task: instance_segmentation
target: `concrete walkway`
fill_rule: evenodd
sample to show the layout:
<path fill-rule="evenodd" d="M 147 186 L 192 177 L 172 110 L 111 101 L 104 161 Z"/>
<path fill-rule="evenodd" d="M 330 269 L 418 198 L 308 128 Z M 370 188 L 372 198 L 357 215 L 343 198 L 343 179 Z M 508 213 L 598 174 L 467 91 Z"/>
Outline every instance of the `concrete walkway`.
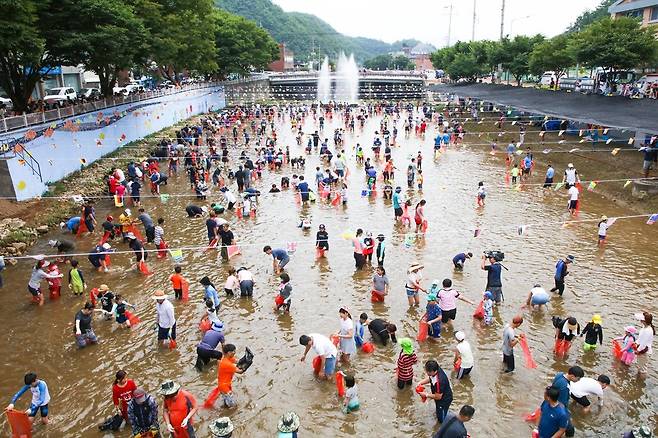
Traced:
<path fill-rule="evenodd" d="M 551 91 L 502 85 L 480 84 L 456 85 L 441 85 L 429 86 L 430 90 L 434 92 L 453 93 L 461 97 L 472 97 L 502 105 L 509 105 L 521 110 L 576 121 L 648 133 L 658 134 L 658 101 L 646 99 L 638 100 L 615 96 L 586 95 L 579 93 L 553 92 Z"/>

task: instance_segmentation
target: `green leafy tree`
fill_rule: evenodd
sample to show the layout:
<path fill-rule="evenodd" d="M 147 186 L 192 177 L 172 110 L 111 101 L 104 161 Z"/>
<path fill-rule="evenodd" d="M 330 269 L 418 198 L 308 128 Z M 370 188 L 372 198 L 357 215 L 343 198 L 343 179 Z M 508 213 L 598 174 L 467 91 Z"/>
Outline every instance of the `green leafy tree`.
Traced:
<path fill-rule="evenodd" d="M 655 30 L 650 28 L 641 28 L 638 20 L 628 17 L 620 17 L 616 19 L 604 18 L 591 24 L 574 36 L 573 47 L 577 61 L 589 68 L 602 67 L 605 71 L 630 69 L 632 68 L 653 65 L 658 59 L 658 43 L 654 35 Z"/>
<path fill-rule="evenodd" d="M 503 39 L 501 49 L 502 67 L 510 72 L 514 77 L 518 85 L 520 86 L 522 78 L 530 73 L 529 62 L 529 58 L 535 46 L 543 41 L 544 37 L 540 35 L 532 37 L 517 35 L 513 40 Z"/>
<path fill-rule="evenodd" d="M 215 35 L 217 51 L 218 76 L 225 79 L 230 73 L 243 74 L 247 73 L 254 69 L 261 70 L 266 68 L 270 62 L 278 58 L 279 50 L 278 45 L 264 29 L 260 28 L 253 22 L 237 15 L 217 9 L 214 13 L 216 31 Z"/>
<path fill-rule="evenodd" d="M 477 61 L 475 56 L 471 53 L 457 53 L 452 61 L 445 70 L 452 80 L 462 79 L 466 79 L 473 82 L 483 72 L 482 67 Z"/>
<path fill-rule="evenodd" d="M 57 0 L 48 11 L 48 22 L 56 25 L 57 30 L 49 31 L 47 37 L 49 47 L 58 53 L 65 63 L 72 65 L 82 64 L 86 70 L 95 72 L 99 77 L 101 93 L 111 97 L 113 87 L 121 70 L 131 68 L 145 58 L 145 44 L 147 33 L 142 20 L 135 15 L 132 7 L 121 0 Z"/>
<path fill-rule="evenodd" d="M 384 55 L 380 55 L 364 62 L 364 67 L 373 70 L 413 70 L 415 66 L 413 62 L 408 58 L 402 55 L 399 55 L 394 57 L 388 53 Z"/>
<path fill-rule="evenodd" d="M 200 74 L 214 73 L 218 68 L 217 63 L 217 52 L 215 44 L 215 29 L 216 25 L 213 0 L 133 0 L 135 10 L 143 20 L 148 31 L 149 64 L 159 76 L 163 77 L 173 82 L 178 82 L 183 71 L 194 72 Z"/>
<path fill-rule="evenodd" d="M 545 71 L 554 71 L 556 76 L 555 86 L 557 87 L 557 83 L 561 77 L 565 75 L 570 67 L 576 64 L 575 54 L 571 42 L 571 34 L 562 34 L 538 44 L 532 50 L 529 61 L 529 68 L 531 73 L 535 75 L 540 75 Z"/>
<path fill-rule="evenodd" d="M 578 32 L 582 30 L 589 25 L 597 21 L 605 18 L 609 18 L 610 14 L 608 12 L 608 8 L 617 0 L 603 0 L 597 8 L 593 10 L 588 10 L 579 16 L 572 25 L 571 24 L 567 30 L 567 33 L 571 33 Z"/>
<path fill-rule="evenodd" d="M 50 5 L 50 0 L 0 0 L 0 85 L 12 102 L 14 110 L 18 112 L 26 111 L 32 93 L 37 83 L 54 67 L 60 64 L 56 54 L 48 50 L 44 33 L 56 29 L 44 20 L 44 16 Z"/>

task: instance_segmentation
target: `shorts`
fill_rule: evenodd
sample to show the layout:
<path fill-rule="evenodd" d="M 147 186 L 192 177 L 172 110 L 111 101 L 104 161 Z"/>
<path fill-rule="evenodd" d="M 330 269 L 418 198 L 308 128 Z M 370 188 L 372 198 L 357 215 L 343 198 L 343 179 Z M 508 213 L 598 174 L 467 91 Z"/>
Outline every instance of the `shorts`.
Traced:
<path fill-rule="evenodd" d="M 420 225 L 422 224 L 422 220 L 418 217 L 415 217 L 414 220 L 416 225 Z"/>
<path fill-rule="evenodd" d="M 37 407 L 32 407 L 30 408 L 30 412 L 28 414 L 29 417 L 36 417 L 37 412 L 39 412 L 42 418 L 48 418 L 49 408 L 48 404 Z"/>
<path fill-rule="evenodd" d="M 165 340 L 169 339 L 171 337 L 172 341 L 176 339 L 176 324 L 175 324 L 170 328 L 165 328 L 158 326 L 158 340 L 162 341 Z"/>
<path fill-rule="evenodd" d="M 598 235 L 599 242 L 600 241 L 605 241 L 607 236 L 603 235 Z"/>
<path fill-rule="evenodd" d="M 286 256 L 284 259 L 280 260 L 279 261 L 279 266 L 280 268 L 284 268 L 289 262 L 290 261 L 290 257 Z"/>
<path fill-rule="evenodd" d="M 341 177 L 341 179 L 344 175 L 344 171 L 341 169 L 336 169 L 336 174 L 337 172 L 338 177 Z"/>
<path fill-rule="evenodd" d="M 325 358 L 324 374 L 328 376 L 331 375 L 335 372 L 336 358 L 334 357 L 327 357 L 329 358 Z"/>
<path fill-rule="evenodd" d="M 441 319 L 442 323 L 446 323 L 450 321 L 451 320 L 455 320 L 456 318 L 456 310 L 458 309 L 454 308 L 456 309 L 446 310 L 442 310 L 442 317 Z"/>
<path fill-rule="evenodd" d="M 588 396 L 578 397 L 577 397 L 572 394 L 570 396 L 575 402 L 584 407 L 587 407 L 591 405 L 591 403 L 587 397 Z"/>
<path fill-rule="evenodd" d="M 41 295 L 41 293 L 40 288 L 35 289 L 28 285 L 27 287 L 32 296 L 37 297 Z"/>
<path fill-rule="evenodd" d="M 538 297 L 534 296 L 531 299 L 531 304 L 534 305 L 542 305 L 547 304 L 548 300 L 549 302 L 549 297 L 547 296 L 542 296 Z"/>
<path fill-rule="evenodd" d="M 235 407 L 237 404 L 233 396 L 233 393 L 221 393 L 221 397 L 223 405 L 229 408 Z"/>
<path fill-rule="evenodd" d="M 524 175 L 528 175 L 530 174 L 530 170 L 532 169 L 529 168 L 525 168 L 522 170 L 522 174 Z"/>
<path fill-rule="evenodd" d="M 125 314 L 121 314 L 115 318 L 115 321 L 120 324 L 123 324 L 127 322 L 128 320 L 128 319 Z"/>
<path fill-rule="evenodd" d="M 403 209 L 400 207 L 394 209 L 395 217 L 401 217 L 403 214 Z"/>
<path fill-rule="evenodd" d="M 570 199 L 568 208 L 571 209 L 576 209 L 578 204 L 578 200 L 571 200 Z"/>
<path fill-rule="evenodd" d="M 462 368 L 460 367 L 457 373 L 457 379 L 461 379 L 469 375 L 473 367 L 466 368 Z"/>
<path fill-rule="evenodd" d="M 407 297 L 417 297 L 418 295 L 418 291 L 414 289 L 411 289 L 405 286 L 406 292 Z"/>
<path fill-rule="evenodd" d="M 488 287 L 487 290 L 491 292 L 493 294 L 493 298 L 496 303 L 500 303 L 503 299 L 503 296 L 502 287 Z"/>

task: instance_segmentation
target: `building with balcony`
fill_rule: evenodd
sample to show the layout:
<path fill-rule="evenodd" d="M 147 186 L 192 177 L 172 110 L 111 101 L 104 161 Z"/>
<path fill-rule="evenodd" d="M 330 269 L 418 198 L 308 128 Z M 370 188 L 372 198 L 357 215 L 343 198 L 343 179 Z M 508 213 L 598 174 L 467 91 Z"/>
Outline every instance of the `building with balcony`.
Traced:
<path fill-rule="evenodd" d="M 658 25 L 658 0 L 618 0 L 608 8 L 608 12 L 611 14 L 612 18 L 623 16 L 635 17 L 641 20 L 642 27 L 653 25 Z"/>

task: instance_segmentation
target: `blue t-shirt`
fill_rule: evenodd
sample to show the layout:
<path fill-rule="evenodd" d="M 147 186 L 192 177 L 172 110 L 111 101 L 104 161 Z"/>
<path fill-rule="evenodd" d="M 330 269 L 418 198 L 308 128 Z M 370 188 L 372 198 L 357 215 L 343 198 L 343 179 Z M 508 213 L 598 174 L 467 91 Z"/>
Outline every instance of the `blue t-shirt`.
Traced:
<path fill-rule="evenodd" d="M 440 307 L 436 304 L 432 305 L 428 304 L 426 307 L 426 317 L 428 321 L 435 319 L 440 317 L 442 312 Z M 430 336 L 437 338 L 440 337 L 441 331 L 441 320 L 438 321 L 431 324 L 431 329 L 429 332 Z"/>
<path fill-rule="evenodd" d="M 560 390 L 560 394 L 557 400 L 561 403 L 566 407 L 568 407 L 570 397 L 569 380 L 565 377 L 564 373 L 560 372 L 555 377 L 551 385 Z"/>
<path fill-rule="evenodd" d="M 81 218 L 79 217 L 71 217 L 66 223 L 66 227 L 71 231 L 72 231 L 80 225 Z"/>
<path fill-rule="evenodd" d="M 434 144 L 435 146 L 439 146 L 441 143 L 441 139 L 442 137 L 440 133 L 436 138 L 435 137 Z"/>
<path fill-rule="evenodd" d="M 209 239 L 213 239 L 216 237 L 216 233 L 217 223 L 214 219 L 210 218 L 206 220 L 207 231 L 208 237 Z"/>
<path fill-rule="evenodd" d="M 543 401 L 541 407 L 541 418 L 538 426 L 539 436 L 541 438 L 550 438 L 559 430 L 567 427 L 569 418 L 566 408 L 561 403 L 554 407 L 552 407 L 548 401 Z"/>
<path fill-rule="evenodd" d="M 445 144 L 449 144 L 450 140 L 450 134 L 447 134 L 447 133 L 443 135 L 443 141 Z"/>
<path fill-rule="evenodd" d="M 458 253 L 453 259 L 453 263 L 456 264 L 460 263 L 462 264 L 465 262 L 466 258 L 466 257 L 465 253 Z"/>
<path fill-rule="evenodd" d="M 205 286 L 205 297 L 206 299 L 210 299 L 213 301 L 213 305 L 216 307 L 220 307 L 220 302 L 217 290 L 216 290 L 212 285 Z"/>
<path fill-rule="evenodd" d="M 307 182 L 306 181 L 302 181 L 297 186 L 300 193 L 304 196 L 304 195 L 308 195 L 309 191 L 309 187 Z"/>
<path fill-rule="evenodd" d="M 510 154 L 514 153 L 516 150 L 516 146 L 512 143 L 510 143 L 507 148 L 507 152 Z"/>
<path fill-rule="evenodd" d="M 285 250 L 277 248 L 278 249 L 272 249 L 272 254 L 273 258 L 281 261 L 286 259 L 288 256 L 287 252 Z"/>
<path fill-rule="evenodd" d="M 393 207 L 396 209 L 401 208 L 400 203 L 400 194 L 396 192 L 396 193 L 393 194 L 392 199 Z"/>
<path fill-rule="evenodd" d="M 549 169 L 548 167 L 546 174 L 546 178 L 553 178 L 555 173 L 555 169 L 551 167 Z"/>
<path fill-rule="evenodd" d="M 502 283 L 501 276 L 502 268 L 499 263 L 493 263 L 495 264 L 485 266 L 485 270 L 487 270 L 487 287 L 502 287 Z"/>
<path fill-rule="evenodd" d="M 525 167 L 526 169 L 530 169 L 532 165 L 532 159 L 529 157 L 525 157 L 524 162 Z"/>

